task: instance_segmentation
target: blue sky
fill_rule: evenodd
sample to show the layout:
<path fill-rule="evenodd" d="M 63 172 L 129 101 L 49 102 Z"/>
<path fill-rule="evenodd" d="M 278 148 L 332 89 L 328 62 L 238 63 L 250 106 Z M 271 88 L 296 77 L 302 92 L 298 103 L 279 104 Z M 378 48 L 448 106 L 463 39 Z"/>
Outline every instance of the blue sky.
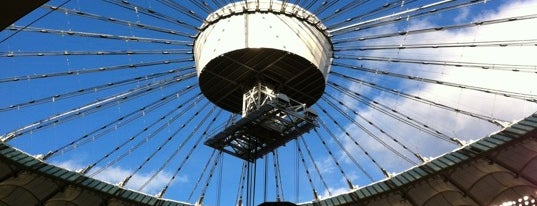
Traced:
<path fill-rule="evenodd" d="M 144 191 L 154 195 L 166 184 L 218 110 L 212 113 L 212 105 L 204 98 L 183 113 L 190 102 L 200 91 L 196 86 L 191 92 L 178 95 L 179 91 L 197 83 L 195 77 L 167 87 L 158 87 L 138 98 L 113 104 L 94 113 L 87 113 L 78 118 L 18 137 L 8 143 L 33 155 L 42 154 L 66 144 L 146 105 L 167 96 L 174 100 L 151 111 L 140 110 L 140 117 L 125 126 L 115 125 L 106 135 L 91 135 L 91 141 L 56 156 L 48 161 L 75 170 L 87 166 L 132 137 L 137 137 L 105 161 L 96 166 L 96 170 L 123 154 L 130 154 L 95 177 L 116 184 L 130 174 L 151 154 L 183 125 L 183 129 L 137 173 L 127 187 L 137 190 L 193 132 L 191 140 L 185 143 L 180 152 Z M 131 83 L 103 90 L 86 91 L 81 95 L 12 110 L 0 112 L 0 136 L 37 121 L 138 88 L 142 88 L 177 75 L 186 75 L 194 70 L 168 74 L 152 79 L 146 76 L 171 70 L 193 67 L 193 62 L 188 61 L 103 72 L 0 83 L 1 108 L 55 95 L 126 79 L 141 78 Z M 537 110 L 535 104 L 494 95 L 388 77 L 383 75 L 352 71 L 339 67 L 332 67 L 333 71 L 431 99 L 444 104 L 509 121 L 520 119 Z M 67 55 L 36 57 L 0 57 L 0 79 L 22 76 L 94 69 L 106 67 L 191 58 L 191 53 L 180 54 L 126 55 Z M 520 73 L 461 68 L 454 69 L 446 66 L 423 66 L 412 64 L 348 60 L 334 61 L 417 76 L 536 95 L 535 74 Z M 416 103 L 409 99 L 384 93 L 366 86 L 331 76 L 327 81 L 334 82 L 407 114 L 450 135 L 469 142 L 499 129 L 494 126 L 463 115 Z M 83 37 L 66 34 L 61 35 L 39 32 L 21 32 L 0 44 L 2 54 L 22 52 L 73 51 L 126 51 L 133 50 L 168 51 L 189 50 L 189 46 Z M 438 14 L 415 18 L 333 38 L 355 37 L 501 18 L 536 13 L 537 1 L 488 1 L 473 6 Z M 529 28 L 537 24 L 533 19 L 520 22 L 428 33 L 344 44 L 342 47 L 376 45 L 400 45 L 426 43 L 537 39 L 537 32 Z M 339 54 L 469 62 L 482 62 L 502 64 L 537 65 L 532 55 L 536 49 L 528 46 L 504 48 L 472 48 L 354 51 Z M 327 92 L 400 139 L 403 143 L 427 157 L 433 157 L 455 149 L 453 145 L 442 142 L 385 116 L 369 106 L 327 87 Z M 190 42 L 192 38 L 152 31 L 134 26 L 125 26 L 83 17 L 63 12 L 53 12 L 30 27 L 174 40 Z M 312 201 L 311 191 L 293 141 L 279 150 L 281 170 L 284 184 L 285 199 L 296 202 Z M 195 31 L 102 1 L 73 0 L 64 7 L 138 23 L 194 34 Z M 200 188 L 194 192 L 193 198 L 187 199 L 212 151 L 201 144 L 193 153 L 164 197 L 181 201 L 196 202 Z M 361 145 L 391 173 L 400 172 L 412 166 L 396 157 L 324 102 L 318 104 L 329 111 Z M 229 205 L 235 201 L 242 162 L 225 154 L 222 165 L 221 202 L 217 197 L 218 177 L 213 177 L 204 202 L 208 205 Z M 342 176 L 315 134 L 309 133 L 304 137 L 332 193 L 348 191 Z M 330 130 L 377 181 L 383 178 L 378 169 L 328 117 L 318 110 Z M 345 155 L 326 131 L 320 128 L 321 134 L 355 186 L 363 186 L 371 183 Z M 141 0 L 131 2 L 196 25 L 196 21 L 155 1 Z M 324 24 L 328 25 L 351 17 L 359 12 L 376 8 L 386 2 L 375 1 L 336 16 Z M 407 4 L 392 10 L 363 18 L 366 20 L 406 11 L 436 1 L 424 1 L 420 3 Z M 263 199 L 264 159 L 258 162 L 258 183 L 256 203 Z M 47 9 L 39 9 L 14 24 L 22 27 L 47 12 Z M 274 199 L 273 169 L 269 167 L 267 191 L 269 200 Z M 216 131 L 229 117 L 230 113 L 223 111 L 208 132 Z M 318 176 L 313 174 L 314 185 L 322 197 L 328 195 Z M 341 1 L 318 16 L 324 18 L 349 1 Z M 202 15 L 204 11 L 183 0 L 182 5 Z M 161 121 L 141 135 L 136 134 L 164 116 L 165 121 Z M 357 117 L 355 121 L 360 121 L 387 142 L 391 141 Z M 312 162 L 306 157 L 307 167 L 311 173 L 315 173 Z M 6 30 L 0 33 L 0 39 L 4 39 L 14 31 Z M 164 129 L 155 136 L 150 135 L 162 124 Z M 138 142 L 147 142 L 135 150 L 129 151 Z M 58 5 L 64 1 L 50 1 L 49 5 Z M 183 115 L 173 122 L 172 116 L 179 114 Z M 208 115 L 205 124 L 200 123 Z M 200 182 L 207 181 L 205 175 Z"/>

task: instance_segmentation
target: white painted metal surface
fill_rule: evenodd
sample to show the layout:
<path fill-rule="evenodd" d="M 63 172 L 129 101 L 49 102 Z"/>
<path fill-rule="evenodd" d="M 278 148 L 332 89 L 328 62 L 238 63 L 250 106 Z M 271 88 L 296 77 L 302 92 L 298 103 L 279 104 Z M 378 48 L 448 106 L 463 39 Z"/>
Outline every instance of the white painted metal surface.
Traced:
<path fill-rule="evenodd" d="M 209 15 L 206 23 L 202 26 L 203 30 L 199 34 L 194 45 L 194 54 L 198 75 L 198 77 L 209 62 L 217 57 L 232 51 L 248 48 L 256 48 L 260 49 L 267 48 L 276 49 L 289 52 L 305 58 L 317 67 L 326 79 L 330 67 L 333 51 L 324 26 L 320 22 L 314 15 L 296 5 L 288 3 L 284 5 L 279 1 L 260 0 L 259 3 L 255 1 L 231 3 Z"/>

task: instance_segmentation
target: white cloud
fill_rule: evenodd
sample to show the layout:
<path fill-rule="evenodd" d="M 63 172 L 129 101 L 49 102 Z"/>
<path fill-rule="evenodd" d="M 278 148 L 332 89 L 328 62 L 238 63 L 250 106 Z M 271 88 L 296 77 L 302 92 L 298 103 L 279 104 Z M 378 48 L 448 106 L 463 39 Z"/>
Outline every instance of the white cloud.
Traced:
<path fill-rule="evenodd" d="M 468 18 L 469 18 L 471 13 L 471 9 L 467 7 L 463 7 L 465 8 L 460 9 L 458 15 L 454 18 L 454 22 L 458 23 L 462 23 L 466 22 Z"/>
<path fill-rule="evenodd" d="M 315 160 L 315 164 L 318 165 L 319 171 L 321 174 L 322 175 L 328 175 L 333 174 L 336 170 L 336 168 L 334 164 L 333 165 L 333 160 L 329 157 L 325 157 L 323 158 L 318 158 L 316 162 Z"/>
<path fill-rule="evenodd" d="M 533 103 L 503 97 L 499 95 L 494 95 L 462 89 L 404 80 L 396 83 L 408 93 L 420 96 L 456 108 L 490 116 L 511 122 L 525 117 L 537 111 L 537 106 Z M 358 62 L 373 68 L 403 73 L 462 84 L 509 91 L 532 94 L 537 94 L 537 74 L 486 70 L 479 69 L 431 66 L 423 67 L 415 64 Z M 505 47 L 402 50 L 393 52 L 379 51 L 373 51 L 366 55 L 405 58 L 506 64 L 537 65 L 537 47 L 533 46 Z M 409 99 L 387 95 L 375 96 L 376 101 L 390 106 L 440 130 L 445 134 L 465 140 L 480 138 L 500 129 L 494 125 L 460 114 L 449 112 L 435 107 L 417 103 Z M 537 24 L 537 20 L 525 20 L 516 22 L 476 27 L 468 29 L 428 33 L 417 35 L 412 35 L 372 42 L 372 44 L 409 44 L 439 42 L 459 42 L 501 40 L 537 39 L 537 33 L 533 29 Z M 361 114 L 374 122 L 390 133 L 413 150 L 418 151 L 425 156 L 437 156 L 456 147 L 435 139 L 386 116 L 368 107 L 360 110 Z M 487 15 L 474 16 L 463 10 L 454 21 L 470 22 L 487 19 L 493 19 L 532 14 L 537 10 L 537 1 L 509 1 L 494 12 L 483 12 Z M 346 131 L 353 131 L 353 136 L 361 137 L 360 142 L 376 160 L 390 171 L 401 171 L 409 166 L 374 140 L 366 135 L 353 125 L 349 124 Z M 426 19 L 409 21 L 408 29 L 428 28 L 435 26 L 434 22 Z M 347 148 L 357 155 L 363 155 L 344 134 L 340 134 Z M 356 101 L 347 97 L 342 99 L 349 105 L 357 106 Z M 388 27 L 382 33 L 388 33 L 396 31 L 393 27 Z M 382 138 L 389 144 L 399 148 L 387 138 Z M 364 158 L 363 163 L 373 164 Z"/>
<path fill-rule="evenodd" d="M 128 176 L 132 174 L 133 170 L 119 167 L 109 167 L 98 174 L 94 176 L 94 178 L 113 184 L 118 184 L 122 181 Z M 141 191 L 149 194 L 155 194 L 159 192 L 168 182 L 171 178 L 173 174 L 164 171 L 159 173 L 149 184 Z M 151 178 L 155 171 L 149 172 L 139 172 L 133 176 L 125 187 L 137 191 L 145 182 Z M 72 171 L 78 171 L 86 167 L 86 166 L 77 161 L 71 160 L 60 162 L 53 162 L 53 164 L 63 168 L 68 169 Z M 185 183 L 189 181 L 187 176 L 177 176 L 172 184 Z M 96 167 L 91 171 L 96 171 L 100 169 L 100 167 Z"/>

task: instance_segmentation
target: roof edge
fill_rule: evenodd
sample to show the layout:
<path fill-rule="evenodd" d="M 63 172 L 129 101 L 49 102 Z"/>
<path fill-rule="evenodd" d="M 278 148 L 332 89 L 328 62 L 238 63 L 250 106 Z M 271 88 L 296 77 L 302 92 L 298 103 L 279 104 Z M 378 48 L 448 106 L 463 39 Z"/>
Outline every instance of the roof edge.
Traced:
<path fill-rule="evenodd" d="M 309 202 L 298 204 L 303 206 L 318 205 L 331 205 L 338 202 L 338 199 L 351 199 L 355 202 L 361 202 L 399 189 L 410 185 L 418 181 L 426 179 L 428 177 L 444 172 L 464 163 L 472 161 L 496 151 L 500 150 L 505 147 L 537 135 L 537 112 L 497 132 L 491 134 L 456 150 L 437 157 L 426 162 L 391 177 L 351 191 L 347 193 L 336 195 L 314 202 Z M 420 178 L 411 180 L 407 180 L 411 173 L 416 174 L 427 173 Z"/>

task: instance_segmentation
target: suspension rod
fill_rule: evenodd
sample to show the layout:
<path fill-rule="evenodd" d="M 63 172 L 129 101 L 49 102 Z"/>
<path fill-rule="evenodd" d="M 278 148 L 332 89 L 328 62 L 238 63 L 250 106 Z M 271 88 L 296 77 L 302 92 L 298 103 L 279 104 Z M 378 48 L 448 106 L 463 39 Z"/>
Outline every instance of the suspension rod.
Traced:
<path fill-rule="evenodd" d="M 22 108 L 51 102 L 55 102 L 66 99 L 90 93 L 97 93 L 97 92 L 117 87 L 131 84 L 143 81 L 153 80 L 161 77 L 176 73 L 175 69 L 170 71 L 162 72 L 143 76 L 139 76 L 132 78 L 114 82 L 111 82 L 104 84 L 96 86 L 79 89 L 63 93 L 32 100 L 26 102 L 14 104 L 10 105 L 6 107 L 0 107 L 0 112 L 3 112 L 17 109 L 18 110 Z"/>
<path fill-rule="evenodd" d="M 351 181 L 346 174 L 340 164 L 337 158 L 334 157 L 334 154 L 332 150 L 328 146 L 326 142 L 322 137 L 318 130 L 315 128 L 314 127 L 314 131 L 316 135 L 321 142 L 323 146 L 327 151 L 330 157 L 338 169 L 341 175 L 345 178 L 347 185 L 350 188 L 348 189 L 352 189 L 355 187 L 354 186 Z M 364 170 L 361 172 L 363 173 L 368 177 L 370 181 L 373 181 L 373 178 Z M 361 166 L 358 166 L 359 170 L 364 169 Z M 339 144 L 337 145 L 340 146 L 340 149 L 343 149 Z"/>
<path fill-rule="evenodd" d="M 218 161 L 219 158 L 222 154 L 221 150 L 220 152 L 219 150 L 217 154 L 216 152 L 218 151 L 214 150 L 213 151 L 210 157 L 204 165 L 203 169 L 199 176 L 193 189 L 192 189 L 188 198 L 188 201 L 190 201 L 195 191 L 200 184 L 202 179 L 205 175 L 205 173 L 210 170 L 205 169 L 209 167 L 212 161 L 213 163 L 213 167 L 215 167 L 214 162 Z M 217 155 L 214 155 L 215 154 Z"/>
<path fill-rule="evenodd" d="M 368 68 L 361 66 L 356 66 L 342 63 L 334 62 L 333 65 L 337 67 L 342 68 L 358 71 L 366 72 L 370 73 L 377 74 L 394 77 L 402 79 L 406 79 L 421 82 L 447 86 L 452 87 L 471 90 L 487 93 L 503 96 L 511 98 L 523 100 L 531 102 L 537 103 L 537 95 L 526 94 L 522 93 L 512 92 L 494 89 L 480 87 L 456 83 L 437 80 L 420 77 L 391 72 L 386 71 L 382 70 Z"/>
<path fill-rule="evenodd" d="M 239 179 L 239 181 L 236 198 L 236 206 L 242 206 L 244 189 L 244 185 L 246 181 L 245 179 L 246 179 L 247 166 L 248 162 L 247 161 L 243 161 L 242 166 L 241 175 Z M 215 151 L 217 150 L 213 150 L 213 154 Z"/>
<path fill-rule="evenodd" d="M 201 4 L 199 0 L 188 0 L 197 7 L 206 12 L 206 16 L 207 15 L 211 13 L 215 10 L 216 9 L 214 9 L 208 6 L 210 5 L 204 1 L 203 0 L 203 4 L 202 2 Z"/>
<path fill-rule="evenodd" d="M 342 21 L 333 24 L 327 25 L 328 29 L 332 29 L 340 27 L 345 25 L 348 24 L 356 23 L 356 21 L 364 18 L 365 17 L 372 16 L 379 13 L 384 11 L 388 11 L 395 8 L 400 7 L 402 8 L 405 4 L 409 4 L 419 0 L 404 0 L 406 1 L 398 0 L 393 0 L 393 1 L 386 3 L 375 8 L 369 10 L 362 13 L 358 13 L 358 15 L 350 17 Z"/>
<path fill-rule="evenodd" d="M 321 19 L 322 22 L 326 22 L 335 17 L 339 15 L 343 15 L 345 13 L 349 11 L 354 10 L 356 11 L 355 8 L 364 4 L 368 3 L 371 0 L 354 0 L 356 1 L 351 1 L 346 4 L 335 10 L 334 11 L 332 14 Z"/>
<path fill-rule="evenodd" d="M 334 35 L 339 35 L 347 33 L 352 32 L 360 31 L 394 23 L 403 20 L 402 16 L 406 14 L 409 15 L 404 19 L 407 19 L 426 16 L 443 12 L 455 9 L 469 6 L 474 5 L 480 3 L 484 3 L 488 0 L 470 0 L 462 3 L 439 8 L 433 8 L 435 7 L 457 1 L 458 0 L 445 0 L 414 8 L 410 9 L 400 12 L 393 14 L 388 15 L 373 19 L 364 21 L 349 25 L 343 26 L 328 31 Z M 419 13 L 413 14 L 412 13 L 426 9 L 431 9 L 431 10 Z"/>
<path fill-rule="evenodd" d="M 132 177 L 149 163 L 154 157 L 158 153 L 172 141 L 188 124 L 196 118 L 197 118 L 200 113 L 205 110 L 205 108 L 210 104 L 207 102 L 197 111 L 184 123 L 178 128 L 170 135 L 169 135 L 167 139 L 158 146 L 134 171 L 121 182 L 119 184 L 120 188 L 127 184 Z M 207 117 L 212 114 L 212 110 L 206 114 L 206 115 L 194 129 L 190 135 L 183 141 L 177 149 L 176 152 L 182 148 L 191 138 L 196 131 L 200 128 L 200 126 L 204 124 Z M 166 124 L 166 128 L 172 125 L 170 124 Z"/>
<path fill-rule="evenodd" d="M 62 113 L 51 116 L 20 128 L 9 133 L 1 137 L 1 140 L 6 142 L 11 140 L 28 132 L 33 132 L 59 123 L 63 123 L 76 118 L 83 116 L 82 114 L 88 114 L 119 103 L 128 101 L 137 97 L 145 95 L 151 92 L 153 89 L 166 87 L 174 85 L 176 83 L 180 82 L 184 79 L 192 78 L 196 74 L 190 74 L 190 76 L 184 77 L 180 77 L 169 79 L 164 80 L 146 85 L 146 86 L 133 89 L 101 100 L 78 107 Z"/>
<path fill-rule="evenodd" d="M 417 120 L 394 109 L 380 103 L 364 96 L 356 92 L 351 91 L 337 84 L 333 83 L 327 84 L 332 88 L 333 88 L 345 95 L 350 97 L 369 107 L 374 109 L 401 122 L 413 127 L 419 131 L 423 132 L 439 139 L 458 146 L 465 146 L 461 141 L 454 137 L 451 137 L 435 129 L 428 125 Z"/>
<path fill-rule="evenodd" d="M 199 199 L 196 204 L 198 205 L 202 205 L 207 189 L 209 186 L 214 175 L 214 171 L 220 162 L 222 162 L 221 164 L 223 164 L 223 153 L 222 151 L 219 151 L 212 166 L 209 171 L 209 174 L 201 191 L 201 193 Z M 190 200 L 190 197 L 189 198 Z"/>
<path fill-rule="evenodd" d="M 312 12 L 314 14 L 319 17 L 320 17 L 322 13 L 326 11 L 338 2 L 340 0 L 334 0 L 332 1 L 323 1 L 319 7 Z"/>
<path fill-rule="evenodd" d="M 186 33 L 182 31 L 173 30 L 166 28 L 159 27 L 151 25 L 139 23 L 140 22 L 133 22 L 125 20 L 104 16 L 97 14 L 90 13 L 83 11 L 72 9 L 68 9 L 66 8 L 53 6 L 45 4 L 41 8 L 49 9 L 50 10 L 69 14 L 87 18 L 99 20 L 100 21 L 127 26 L 133 26 L 142 29 L 164 33 L 184 37 L 191 39 L 193 38 L 192 34 Z"/>
<path fill-rule="evenodd" d="M 359 128 L 364 132 L 370 137 L 371 137 L 380 144 L 399 157 L 412 165 L 417 165 L 417 163 L 404 155 L 388 144 L 379 137 L 372 132 L 363 125 L 359 123 L 346 113 L 340 108 L 332 102 L 326 98 L 324 96 L 323 100 L 339 113 L 342 115 L 349 121 Z M 358 146 L 362 149 L 364 149 L 363 148 L 353 136 L 345 129 L 331 116 L 329 118 L 333 120 L 348 137 Z M 380 167 L 382 172 L 386 174 L 387 174 L 386 170 L 384 168 Z M 371 157 L 370 158 L 376 165 L 376 160 Z M 364 150 L 364 153 L 369 156 L 368 152 Z M 327 110 L 323 110 L 324 113 L 328 114 Z"/>
<path fill-rule="evenodd" d="M 309 1 L 309 3 L 302 7 L 304 8 L 304 9 L 309 11 L 312 6 L 316 3 L 318 2 L 316 1 Z M 272 3 L 272 0 L 271 1 Z"/>
<path fill-rule="evenodd" d="M 419 102 L 432 106 L 446 110 L 466 115 L 480 120 L 485 121 L 500 127 L 501 129 L 505 126 L 507 121 L 495 118 L 489 116 L 463 110 L 455 108 L 439 103 L 433 101 L 428 99 L 406 93 L 399 90 L 383 87 L 373 83 L 367 81 L 361 80 L 345 75 L 336 72 L 332 72 L 337 76 L 344 79 L 365 85 L 371 88 L 376 89 L 380 91 L 389 93 Z"/>
<path fill-rule="evenodd" d="M 274 164 L 275 182 L 276 198 L 277 201 L 281 201 L 285 200 L 284 194 L 283 191 L 283 185 L 284 187 L 282 180 L 283 179 L 281 174 L 280 167 L 278 151 L 276 150 L 272 152 L 273 156 Z"/>
<path fill-rule="evenodd" d="M 305 159 L 299 143 L 297 140 L 295 140 L 298 153 L 300 155 L 300 159 L 304 167 L 303 167 L 307 176 L 308 180 L 309 183 L 312 190 L 313 198 L 314 196 L 314 201 L 318 201 L 319 199 L 318 193 L 317 192 L 313 183 L 312 177 L 309 171 L 308 166 L 305 161 Z"/>
<path fill-rule="evenodd" d="M 366 122 L 372 126 L 380 132 L 388 137 L 394 142 L 410 153 L 412 154 L 423 163 L 426 160 L 419 153 L 409 149 L 409 148 L 392 135 L 388 133 L 378 125 L 366 118 L 357 111 L 351 108 L 351 107 L 339 100 L 337 100 L 337 103 L 353 113 L 353 115 L 360 117 L 362 120 Z M 328 93 L 324 94 L 327 95 L 332 101 L 336 101 L 335 97 Z"/>
<path fill-rule="evenodd" d="M 57 56 L 91 56 L 93 55 L 98 56 L 121 55 L 179 55 L 183 54 L 188 55 L 192 55 L 192 49 L 172 49 L 170 50 L 127 50 L 105 51 L 70 51 L 66 50 L 62 51 L 30 51 L 4 52 L 0 52 L 0 57 L 34 57 Z"/>
<path fill-rule="evenodd" d="M 195 101 L 199 101 L 201 94 L 198 94 L 194 99 L 190 99 L 184 102 L 175 108 L 169 111 L 158 119 L 146 125 L 139 131 L 134 135 L 124 141 L 113 149 L 108 152 L 103 156 L 99 159 L 90 164 L 79 173 L 86 174 L 96 166 L 124 147 L 128 144 L 131 143 L 144 133 L 158 124 L 162 122 L 169 116 L 183 108 L 188 102 Z M 131 147 L 128 152 L 120 155 L 114 160 L 108 163 L 105 167 L 101 168 L 99 172 L 94 172 L 93 175 L 95 175 L 103 171 L 110 166 L 118 162 L 125 157 L 130 153 L 134 151 L 139 147 L 148 142 L 154 136 L 150 136 L 144 140 L 137 143 L 135 147 Z M 187 107 L 192 107 L 192 104 Z M 74 147 L 70 145 L 66 145 L 69 146 Z M 84 138 L 86 137 L 81 137 Z M 142 113 L 143 116 L 143 112 Z"/>
<path fill-rule="evenodd" d="M 487 25 L 492 25 L 511 22 L 525 20 L 531 20 L 537 18 L 537 14 L 526 15 L 513 17 L 494 19 L 474 22 L 468 23 L 451 25 L 443 26 L 439 26 L 427 28 L 411 30 L 400 31 L 396 32 L 372 35 L 363 36 L 357 37 L 352 37 L 336 39 L 332 41 L 334 45 L 345 43 L 377 39 L 388 38 L 407 35 L 420 34 L 442 31 L 447 31 L 451 30 L 469 28 Z"/>
<path fill-rule="evenodd" d="M 212 125 L 220 115 L 222 111 L 221 108 L 206 128 L 202 135 L 200 135 L 198 139 L 196 141 L 193 146 L 188 152 L 186 156 L 182 160 L 172 176 L 168 182 L 159 193 L 161 198 L 164 194 L 165 194 L 167 189 L 173 182 L 173 181 L 182 169 L 193 153 L 200 143 L 203 138 L 205 137 Z M 166 164 L 160 167 L 155 174 L 150 177 L 139 189 L 140 191 L 144 189 L 158 174 L 159 173 L 168 165 L 171 160 L 172 159 L 176 156 L 177 152 L 175 152 L 166 162 Z"/>
<path fill-rule="evenodd" d="M 132 146 L 126 151 L 119 155 L 113 160 L 109 162 L 98 170 L 90 174 L 89 176 L 92 177 L 100 173 L 111 166 L 121 161 L 121 160 L 135 151 L 146 143 L 153 139 L 155 136 L 161 132 L 171 124 L 186 113 L 188 111 L 192 109 L 198 102 L 202 100 L 201 95 L 198 95 L 186 108 L 182 110 L 177 114 L 169 119 L 163 124 L 162 124 L 156 129 L 149 134 L 144 138 L 139 141 L 133 146 Z M 125 146 L 129 142 L 133 141 L 135 139 L 139 136 L 147 131 L 158 123 L 159 123 L 172 113 L 175 111 L 173 110 L 167 114 L 156 120 L 148 126 L 145 127 L 133 136 L 123 143 L 122 142 L 121 146 Z M 111 151 L 106 155 L 100 159 L 96 162 L 90 165 L 90 168 L 87 168 L 86 172 L 94 166 L 108 157 L 113 153 L 120 149 L 119 148 Z"/>
<path fill-rule="evenodd" d="M 139 5 L 136 5 L 131 3 L 126 0 L 101 0 L 108 3 L 116 5 L 121 7 L 138 13 L 139 12 L 148 16 L 149 16 L 178 25 L 187 29 L 197 32 L 197 27 L 184 21 L 164 14 L 144 7 Z"/>
<path fill-rule="evenodd" d="M 43 158 L 43 160 L 47 160 L 55 156 L 60 153 L 63 154 L 67 152 L 71 151 L 89 142 L 99 138 L 128 124 L 138 119 L 168 103 L 175 99 L 173 98 L 193 90 L 193 86 L 188 86 L 188 87 L 178 92 L 168 95 L 140 108 L 118 118 L 117 119 L 106 124 L 93 131 L 89 132 L 65 145 L 47 153 Z M 170 115 L 173 112 L 171 110 L 166 116 Z M 181 105 L 180 107 L 175 109 L 180 109 Z"/>
<path fill-rule="evenodd" d="M 425 65 L 444 66 L 448 66 L 462 68 L 477 68 L 487 70 L 510 71 L 514 72 L 518 72 L 537 73 L 537 65 L 528 65 L 506 64 L 496 64 L 477 62 L 452 61 L 438 60 L 434 60 L 414 59 L 406 58 L 388 57 L 370 56 L 348 55 L 343 54 L 333 58 L 336 59 L 344 59 L 364 61 L 375 61 L 382 62 L 399 63 L 403 63 Z"/>
<path fill-rule="evenodd" d="M 537 39 L 525 39 L 523 40 L 514 40 L 492 41 L 484 41 L 462 42 L 438 43 L 409 44 L 389 45 L 380 45 L 358 46 L 338 46 L 334 47 L 334 52 L 345 51 L 359 51 L 382 50 L 392 50 L 415 49 L 431 49 L 446 48 L 483 47 L 496 47 L 519 46 L 537 46 Z"/>
<path fill-rule="evenodd" d="M 196 14 L 194 10 L 189 9 L 182 5 L 174 1 L 166 0 L 156 0 L 159 2 L 164 5 L 168 6 L 168 7 L 173 9 L 197 21 L 201 24 L 204 22 L 204 18 Z"/>
<path fill-rule="evenodd" d="M 358 142 L 341 124 L 320 105 L 317 105 L 321 110 L 341 131 L 345 133 L 345 134 L 368 158 L 381 172 L 385 177 L 389 177 L 389 175 L 386 169 L 380 165 L 376 159 L 372 157 L 370 153 L 362 146 Z M 398 152 L 396 153 L 394 149 L 390 147 L 386 147 L 389 149 L 391 148 L 395 154 L 400 155 L 402 159 L 406 160 L 410 160 L 410 163 L 415 165 L 417 163 L 415 163 L 411 160 L 407 158 L 403 158 L 404 156 Z M 380 138 L 373 134 L 368 130 L 364 128 L 360 128 L 365 131 L 369 132 L 368 135 L 371 135 L 380 140 Z M 332 131 L 327 131 L 332 138 L 336 138 Z M 324 127 L 322 128 L 328 129 L 328 128 L 324 122 L 320 124 Z M 355 164 L 359 166 L 359 164 L 356 160 Z M 387 143 L 386 145 L 382 145 L 384 146 L 388 146 Z M 355 158 L 353 156 L 351 160 Z M 347 155 L 351 155 L 350 153 Z"/>
<path fill-rule="evenodd" d="M 113 71 L 127 69 L 143 68 L 144 67 L 163 65 L 170 64 L 182 63 L 193 62 L 192 58 L 185 58 L 183 59 L 173 59 L 161 61 L 145 62 L 136 63 L 132 64 L 126 64 L 109 66 L 103 67 L 86 69 L 72 70 L 53 73 L 37 74 L 16 76 L 12 77 L 2 78 L 0 79 L 0 83 L 17 82 L 23 80 L 29 80 L 49 78 L 55 77 L 72 76 L 78 76 L 78 75 L 94 73 L 98 72 Z M 194 68 L 193 66 L 189 68 L 187 67 L 180 70 L 174 70 L 176 71 L 193 70 Z"/>
<path fill-rule="evenodd" d="M 311 151 L 307 145 L 305 140 L 303 139 L 305 138 L 299 138 L 304 146 L 304 147 L 306 150 L 306 154 L 308 155 L 309 159 L 313 165 L 315 170 L 321 181 L 326 191 L 328 192 L 329 196 L 332 196 L 332 194 L 325 180 L 320 171 L 320 170 L 311 153 Z"/>
<path fill-rule="evenodd" d="M 192 41 L 185 41 L 169 39 L 162 39 L 145 37 L 131 36 L 118 35 L 102 33 L 83 32 L 79 31 L 65 30 L 54 29 L 46 28 L 28 27 L 17 26 L 13 25 L 6 28 L 13 31 L 20 31 L 37 33 L 48 34 L 52 34 L 64 36 L 73 36 L 90 38 L 105 39 L 114 40 L 129 41 L 147 43 L 153 43 L 173 45 L 177 45 L 184 46 L 188 48 L 192 46 Z"/>

